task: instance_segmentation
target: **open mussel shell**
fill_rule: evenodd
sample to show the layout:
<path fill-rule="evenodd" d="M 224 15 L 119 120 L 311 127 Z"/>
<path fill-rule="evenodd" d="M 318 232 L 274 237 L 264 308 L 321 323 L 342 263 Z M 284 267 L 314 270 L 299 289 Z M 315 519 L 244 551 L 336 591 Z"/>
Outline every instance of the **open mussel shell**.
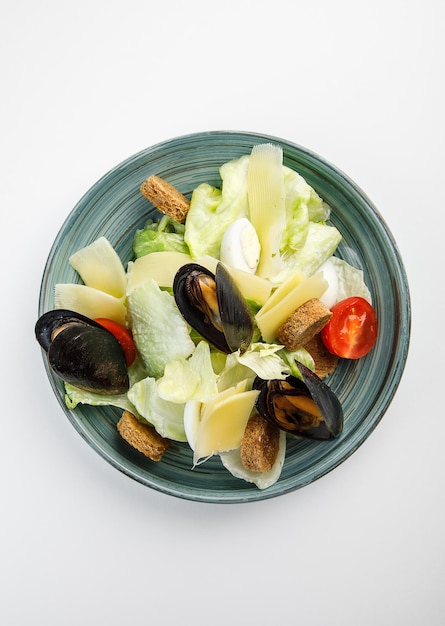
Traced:
<path fill-rule="evenodd" d="M 244 298 L 227 270 L 222 263 L 218 263 L 215 274 L 199 264 L 191 263 L 185 265 L 178 270 L 173 283 L 173 291 L 176 303 L 183 317 L 202 337 L 219 350 L 225 353 L 230 353 L 239 350 L 243 353 L 251 343 L 254 329 L 252 315 Z"/>
<path fill-rule="evenodd" d="M 89 318 L 67 310 L 54 310 L 42 315 L 36 323 L 35 331 L 37 340 L 47 354 L 49 364 L 54 373 L 64 381 L 84 390 L 95 393 L 115 395 L 125 393 L 129 387 L 129 380 L 124 351 L 121 345 L 111 332 Z"/>
<path fill-rule="evenodd" d="M 68 309 L 55 309 L 44 313 L 38 320 L 35 326 L 35 332 L 36 338 L 42 348 L 47 352 L 53 337 L 58 329 L 68 324 L 72 323 L 83 324 L 103 328 L 103 327 L 92 319 L 81 314 Z"/>
<path fill-rule="evenodd" d="M 266 381 L 257 377 L 254 382 L 254 388 L 260 391 L 256 403 L 256 408 L 263 417 L 283 430 L 294 435 L 310 439 L 321 440 L 328 440 L 336 438 L 341 434 L 343 427 L 343 411 L 340 401 L 331 389 L 314 373 L 298 361 L 297 365 L 303 380 L 290 376 L 283 380 L 272 380 Z"/>

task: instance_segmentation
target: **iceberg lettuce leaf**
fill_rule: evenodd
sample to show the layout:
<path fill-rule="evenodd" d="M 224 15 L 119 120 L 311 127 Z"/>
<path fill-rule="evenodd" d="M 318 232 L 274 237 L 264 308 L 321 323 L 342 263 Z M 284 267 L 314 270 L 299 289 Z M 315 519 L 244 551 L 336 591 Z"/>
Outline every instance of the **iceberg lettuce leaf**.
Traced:
<path fill-rule="evenodd" d="M 309 352 L 303 347 L 295 351 L 290 351 L 287 349 L 280 346 L 282 348 L 279 353 L 283 360 L 288 366 L 292 375 L 302 380 L 302 377 L 298 369 L 297 361 L 301 363 L 311 370 L 315 372 L 315 363 L 313 358 Z"/>
<path fill-rule="evenodd" d="M 342 238 L 340 233 L 336 227 L 320 223 L 309 222 L 307 237 L 302 248 L 295 252 L 287 248 L 282 257 L 286 268 L 280 273 L 279 280 L 282 281 L 295 271 L 300 271 L 307 277 L 312 276 L 325 261 L 332 256 Z"/>
<path fill-rule="evenodd" d="M 168 251 L 181 252 L 187 254 L 189 253 L 188 247 L 184 240 L 184 233 L 185 229 L 184 225 L 176 222 L 168 216 L 164 216 L 158 221 L 149 220 L 143 228 L 136 231 L 133 240 L 133 250 L 136 258 L 146 255 L 153 252 Z"/>
<path fill-rule="evenodd" d="M 163 437 L 177 441 L 186 441 L 183 418 L 184 410 L 184 405 L 168 401 L 161 398 L 158 392 L 157 383 L 153 377 L 148 377 L 130 387 L 127 395 L 129 399 L 134 405 L 141 416 L 154 426 L 157 432 Z"/>
<path fill-rule="evenodd" d="M 132 412 L 136 417 L 140 417 L 135 407 L 126 394 L 100 394 L 83 390 L 68 383 L 65 383 L 65 389 L 66 393 L 65 398 L 65 403 L 69 409 L 75 409 L 78 404 L 85 404 L 95 406 L 113 406 Z"/>
<path fill-rule="evenodd" d="M 226 229 L 237 219 L 248 216 L 247 183 L 247 170 L 250 156 L 245 155 L 237 159 L 230 161 L 222 165 L 220 169 L 220 174 L 222 182 L 220 190 L 205 183 L 198 186 L 192 193 L 191 202 L 186 221 L 184 239 L 188 246 L 192 257 L 196 258 L 208 255 L 219 259 L 222 238 Z"/>
<path fill-rule="evenodd" d="M 209 345 L 204 341 L 200 341 L 193 353 L 188 359 L 178 359 L 170 362 L 166 365 L 163 377 L 158 380 L 158 393 L 163 399 L 178 403 L 183 403 L 193 399 L 202 402 L 206 402 L 217 393 L 216 375 L 213 369 Z"/>
<path fill-rule="evenodd" d="M 135 342 L 149 375 L 157 378 L 163 375 L 166 364 L 170 361 L 180 358 L 186 358 L 194 352 L 195 346 L 189 334 L 189 328 L 179 311 L 172 295 L 165 291 L 161 290 L 153 279 L 149 279 L 133 290 L 128 297 L 128 308 L 132 331 Z"/>
<path fill-rule="evenodd" d="M 270 344 L 258 342 L 250 345 L 248 349 L 242 354 L 236 353 L 238 362 L 252 370 L 258 376 L 264 380 L 283 379 L 290 373 L 289 365 L 280 357 L 279 353 L 282 348 L 281 344 Z"/>
<path fill-rule="evenodd" d="M 352 266 L 342 259 L 336 257 L 332 257 L 332 262 L 336 271 L 338 280 L 337 302 L 352 296 L 360 296 L 372 304 L 372 299 L 370 291 L 365 282 L 363 271 Z"/>

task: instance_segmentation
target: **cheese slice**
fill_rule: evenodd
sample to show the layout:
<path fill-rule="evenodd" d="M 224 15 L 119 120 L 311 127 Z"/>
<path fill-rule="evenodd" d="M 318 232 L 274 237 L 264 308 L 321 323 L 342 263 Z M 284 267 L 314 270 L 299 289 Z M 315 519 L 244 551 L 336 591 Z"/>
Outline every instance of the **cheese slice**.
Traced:
<path fill-rule="evenodd" d="M 124 302 L 126 298 L 117 298 L 98 289 L 80 284 L 71 284 L 57 283 L 54 289 L 54 303 L 56 309 L 69 309 L 90 318 L 104 318 L 113 320 L 122 325 L 126 325 L 126 318 L 127 310 Z"/>
<path fill-rule="evenodd" d="M 250 215 L 250 219 L 257 233 L 261 247 L 260 257 L 257 271 L 258 275 L 267 278 L 273 278 L 282 268 L 282 261 L 280 255 L 280 242 L 286 219 L 285 204 L 284 178 L 282 165 L 283 157 L 283 152 L 280 146 L 269 143 L 263 143 L 253 147 L 250 157 L 247 178 L 247 187 Z"/>
<path fill-rule="evenodd" d="M 245 299 L 249 299 L 262 305 L 267 301 L 272 290 L 272 283 L 268 280 L 259 276 L 233 267 L 229 265 L 224 265 L 240 290 Z M 209 256 L 203 256 L 195 261 L 202 265 L 214 273 L 219 259 Z"/>
<path fill-rule="evenodd" d="M 218 395 L 208 406 L 202 405 L 202 415 L 195 441 L 194 460 L 195 465 L 215 454 L 239 448 L 248 421 L 259 393 L 257 390 L 239 392 L 235 387 Z"/>
<path fill-rule="evenodd" d="M 124 267 L 117 253 L 111 244 L 106 238 L 102 236 L 87 246 L 79 250 L 69 257 L 69 264 L 79 273 L 85 285 L 109 294 L 117 298 L 122 298 L 125 294 L 127 279 Z"/>
<path fill-rule="evenodd" d="M 184 253 L 172 251 L 164 251 L 160 252 L 153 252 L 143 256 L 130 263 L 128 267 L 128 276 L 127 296 L 137 287 L 147 280 L 152 279 L 161 287 L 167 287 L 172 288 L 174 278 L 179 268 L 188 263 L 192 263 L 192 258 L 188 255 Z"/>
<path fill-rule="evenodd" d="M 278 329 L 294 311 L 311 298 L 320 298 L 328 287 L 328 283 L 324 278 L 321 271 L 298 284 L 272 306 L 263 311 L 264 307 L 258 312 L 255 318 L 264 341 L 271 343 L 275 340 Z"/>
<path fill-rule="evenodd" d="M 269 310 L 281 301 L 296 287 L 306 279 L 302 272 L 296 271 L 283 283 L 272 293 L 263 306 L 261 310 L 261 314 L 263 314 Z"/>

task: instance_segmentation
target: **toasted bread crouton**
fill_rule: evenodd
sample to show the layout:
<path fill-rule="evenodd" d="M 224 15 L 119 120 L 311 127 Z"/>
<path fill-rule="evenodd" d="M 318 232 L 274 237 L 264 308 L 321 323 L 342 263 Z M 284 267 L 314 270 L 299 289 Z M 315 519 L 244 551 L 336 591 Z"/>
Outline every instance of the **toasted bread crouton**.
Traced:
<path fill-rule="evenodd" d="M 316 335 L 320 332 L 332 316 L 331 312 L 321 301 L 316 298 L 312 298 L 295 310 L 279 328 L 277 334 L 278 339 L 289 351 L 294 351 L 302 347 Z"/>
<path fill-rule="evenodd" d="M 260 415 L 256 413 L 249 418 L 241 443 L 241 460 L 245 469 L 255 472 L 266 472 L 270 470 L 274 464 L 278 454 L 279 448 L 280 431 L 278 427 L 270 423 Z"/>
<path fill-rule="evenodd" d="M 339 357 L 329 352 L 325 346 L 319 333 L 312 338 L 309 342 L 304 345 L 304 348 L 309 352 L 313 359 L 315 364 L 315 373 L 322 379 L 326 377 L 334 371 L 339 361 Z"/>
<path fill-rule="evenodd" d="M 174 187 L 169 183 L 158 176 L 152 175 L 143 182 L 140 187 L 141 192 L 156 208 L 176 221 L 182 223 L 185 221 L 190 205 L 190 201 Z"/>
<path fill-rule="evenodd" d="M 121 436 L 132 446 L 147 457 L 154 461 L 159 461 L 162 457 L 169 444 L 168 440 L 160 436 L 151 425 L 141 423 L 130 411 L 124 411 L 117 425 L 117 429 Z"/>

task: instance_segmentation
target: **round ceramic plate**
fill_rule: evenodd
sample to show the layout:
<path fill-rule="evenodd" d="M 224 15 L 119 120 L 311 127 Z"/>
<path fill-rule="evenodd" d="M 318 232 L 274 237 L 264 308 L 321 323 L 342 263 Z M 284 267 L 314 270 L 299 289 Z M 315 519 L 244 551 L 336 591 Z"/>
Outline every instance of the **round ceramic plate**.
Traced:
<path fill-rule="evenodd" d="M 279 138 L 245 132 L 215 131 L 179 137 L 151 147 L 127 159 L 99 180 L 84 196 L 66 219 L 50 251 L 42 281 L 38 315 L 53 308 L 53 288 L 56 283 L 79 282 L 78 277 L 68 262 L 70 255 L 102 236 L 108 238 L 125 264 L 132 258 L 132 241 L 135 230 L 142 227 L 149 217 L 160 215 L 139 192 L 140 184 L 152 173 L 164 178 L 188 196 L 198 184 L 204 182 L 220 186 L 219 167 L 225 162 L 250 152 L 254 144 L 269 141 L 282 145 L 284 164 L 300 173 L 332 208 L 331 222 L 342 232 L 343 239 L 336 254 L 364 271 L 365 280 L 371 292 L 379 323 L 379 336 L 374 349 L 365 357 L 357 361 L 342 361 L 328 382 L 342 403 L 345 417 L 344 431 L 339 438 L 330 442 L 300 441 L 289 437 L 285 462 L 279 482 L 264 490 L 232 476 L 216 456 L 192 470 L 192 452 L 186 444 L 174 443 L 157 464 L 149 460 L 132 448 L 117 434 L 116 425 L 122 411 L 109 407 L 92 407 L 80 405 L 73 411 L 65 406 L 63 384 L 51 371 L 44 360 L 50 382 L 63 410 L 75 428 L 101 456 L 119 470 L 143 484 L 167 494 L 196 501 L 226 503 L 255 501 L 273 497 L 298 489 L 321 477 L 344 461 L 366 440 L 383 416 L 395 393 L 403 372 L 408 351 L 410 324 L 410 305 L 408 284 L 396 243 L 379 213 L 363 192 L 344 174 L 331 164 L 304 148 Z"/>

